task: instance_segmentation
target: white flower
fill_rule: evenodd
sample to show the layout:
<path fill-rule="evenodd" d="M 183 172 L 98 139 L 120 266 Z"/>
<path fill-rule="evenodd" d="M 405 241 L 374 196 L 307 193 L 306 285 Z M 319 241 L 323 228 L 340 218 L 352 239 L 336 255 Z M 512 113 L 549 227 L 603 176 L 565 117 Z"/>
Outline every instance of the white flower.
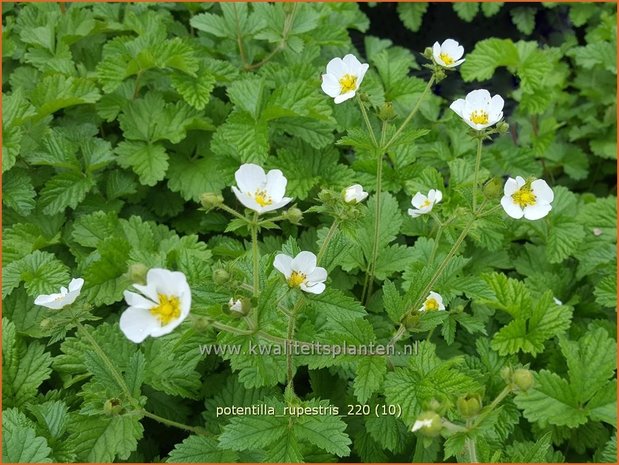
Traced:
<path fill-rule="evenodd" d="M 228 303 L 230 310 L 235 312 L 242 313 L 243 313 L 243 304 L 241 300 L 239 299 L 230 298 L 229 302 Z"/>
<path fill-rule="evenodd" d="M 316 255 L 308 251 L 303 251 L 293 258 L 284 254 L 278 254 L 274 260 L 274 267 L 284 275 L 290 287 L 299 287 L 306 292 L 316 294 L 321 294 L 325 289 L 324 281 L 328 278 L 326 269 L 317 266 L 317 259 Z"/>
<path fill-rule="evenodd" d="M 412 432 L 415 432 L 425 427 L 429 427 L 433 425 L 433 420 L 431 419 L 428 419 L 424 420 L 416 420 L 412 428 Z"/>
<path fill-rule="evenodd" d="M 191 304 L 191 292 L 185 276 L 182 272 L 174 272 L 164 269 L 154 268 L 149 270 L 146 276 L 146 285 L 133 284 L 140 294 L 125 290 L 124 296 L 129 308 L 123 312 L 120 318 L 120 329 L 131 342 L 140 343 L 148 336 L 157 337 L 168 334 L 183 322 L 189 313 Z"/>
<path fill-rule="evenodd" d="M 412 198 L 411 203 L 415 209 L 408 209 L 408 213 L 411 217 L 415 218 L 421 215 L 429 213 L 432 211 L 434 205 L 438 203 L 442 200 L 442 192 L 438 190 L 431 189 L 425 197 L 421 192 L 417 192 Z"/>
<path fill-rule="evenodd" d="M 362 82 L 365 74 L 369 68 L 369 64 L 362 64 L 353 54 L 348 54 L 343 58 L 334 58 L 327 64 L 326 73 L 322 75 L 322 90 L 329 96 L 334 98 L 334 102 L 338 104 L 354 97 Z"/>
<path fill-rule="evenodd" d="M 445 306 L 444 306 L 442 297 L 438 293 L 431 291 L 429 295 L 422 306 L 419 310 L 420 312 L 437 311 L 441 311 L 445 310 Z"/>
<path fill-rule="evenodd" d="M 450 108 L 457 114 L 471 127 L 476 130 L 481 130 L 495 124 L 501 120 L 503 116 L 504 99 L 498 95 L 491 97 L 489 92 L 484 89 L 471 91 L 464 99 L 458 99 L 451 104 Z"/>
<path fill-rule="evenodd" d="M 235 178 L 238 186 L 232 186 L 232 189 L 239 201 L 246 207 L 259 213 L 263 213 L 275 210 L 284 206 L 290 202 L 293 198 L 284 197 L 287 181 L 282 172 L 278 169 L 272 170 L 265 174 L 264 168 L 254 164 L 244 164 L 235 172 Z"/>
<path fill-rule="evenodd" d="M 435 42 L 433 46 L 433 57 L 436 63 L 446 68 L 453 68 L 459 65 L 465 61 L 465 59 L 461 59 L 464 53 L 464 48 L 456 41 L 452 39 L 447 39 L 441 45 L 439 42 Z"/>
<path fill-rule="evenodd" d="M 552 208 L 551 203 L 554 199 L 554 194 L 552 190 L 544 180 L 538 179 L 531 182 L 526 182 L 520 175 L 515 178 L 517 179 L 509 178 L 504 185 L 504 195 L 501 200 L 501 204 L 508 215 L 513 218 L 518 219 L 523 217 L 529 220 L 536 220 L 544 217 L 549 213 Z"/>
<path fill-rule="evenodd" d="M 67 288 L 61 286 L 60 293 L 47 295 L 41 295 L 37 296 L 34 302 L 37 305 L 46 307 L 52 309 L 60 309 L 75 302 L 81 291 L 84 281 L 82 278 L 76 278 L 71 280 Z"/>
<path fill-rule="evenodd" d="M 356 184 L 346 188 L 344 192 L 344 196 L 345 202 L 350 203 L 359 203 L 366 199 L 369 194 L 363 190 L 363 188 L 360 184 Z"/>

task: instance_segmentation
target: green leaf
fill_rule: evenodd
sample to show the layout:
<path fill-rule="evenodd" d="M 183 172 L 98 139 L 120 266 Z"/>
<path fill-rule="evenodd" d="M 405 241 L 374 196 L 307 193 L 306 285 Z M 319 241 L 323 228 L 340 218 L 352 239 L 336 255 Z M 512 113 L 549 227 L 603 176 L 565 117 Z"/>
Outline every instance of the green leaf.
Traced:
<path fill-rule="evenodd" d="M 143 434 L 143 428 L 139 421 L 140 417 L 132 414 L 107 417 L 103 416 L 92 416 L 76 415 L 72 417 L 68 427 L 70 433 L 67 442 L 75 451 L 79 460 L 86 462 L 112 462 L 117 458 L 121 460 L 127 460 L 131 453 L 137 449 L 137 443 Z"/>
<path fill-rule="evenodd" d="M 510 13 L 513 23 L 515 24 L 519 31 L 526 35 L 530 35 L 534 31 L 535 23 L 536 9 L 528 7 L 518 7 L 511 10 Z"/>
<path fill-rule="evenodd" d="M 386 361 L 384 357 L 376 356 L 367 356 L 358 362 L 356 376 L 354 382 L 354 393 L 360 403 L 366 403 L 374 392 L 378 391 L 382 384 L 385 375 L 387 371 Z"/>
<path fill-rule="evenodd" d="M 249 416 L 245 417 L 235 417 L 231 419 L 229 424 L 225 426 L 222 433 L 219 437 L 219 443 L 220 447 L 239 451 L 254 449 L 267 448 L 275 442 L 287 442 L 283 439 L 288 433 L 288 419 L 271 416 Z"/>
<path fill-rule="evenodd" d="M 461 72 L 462 78 L 466 81 L 490 79 L 494 74 L 496 68 L 501 66 L 514 67 L 519 63 L 519 57 L 518 50 L 513 42 L 508 39 L 502 39 L 492 38 L 477 42 L 473 51 L 467 54 L 466 60 L 461 67 Z M 467 5 L 464 2 L 459 5 Z"/>
<path fill-rule="evenodd" d="M 418 3 L 398 3 L 397 8 L 397 12 L 400 19 L 406 27 L 414 32 L 417 32 L 421 26 L 423 17 L 428 7 L 428 3 L 422 2 Z"/>
<path fill-rule="evenodd" d="M 471 22 L 477 15 L 479 10 L 480 3 L 474 2 L 461 2 L 459 3 L 455 3 L 452 5 L 454 10 L 461 19 L 467 22 Z"/>
<path fill-rule="evenodd" d="M 3 177 L 2 190 L 2 201 L 5 206 L 12 208 L 21 215 L 26 216 L 36 207 L 36 193 L 32 183 L 31 177 L 25 171 L 17 169 L 13 169 L 8 174 Z"/>
<path fill-rule="evenodd" d="M 294 429 L 297 436 L 310 443 L 329 453 L 342 457 L 350 455 L 350 448 L 351 440 L 344 432 L 347 426 L 345 422 L 339 417 L 332 415 L 307 415 L 302 417 L 294 423 Z M 318 406 L 318 402 L 312 402 L 313 406 Z"/>
<path fill-rule="evenodd" d="M 168 156 L 165 149 L 162 145 L 139 141 L 123 141 L 115 148 L 118 155 L 118 163 L 125 168 L 132 168 L 135 173 L 139 176 L 140 182 L 148 186 L 154 186 L 156 183 L 164 178 L 168 165 Z"/>
<path fill-rule="evenodd" d="M 12 409 L 3 409 L 2 420 L 2 459 L 3 463 L 48 463 L 52 462 L 51 455 L 52 452 L 45 438 L 37 435 L 34 426 L 20 410 Z"/>
<path fill-rule="evenodd" d="M 604 307 L 613 308 L 617 308 L 617 277 L 615 273 L 612 274 L 603 278 L 596 286 L 594 292 L 596 298 L 596 302 Z"/>
<path fill-rule="evenodd" d="M 599 65 L 603 66 L 606 70 L 614 74 L 617 74 L 617 62 L 615 48 L 612 43 L 599 41 L 601 42 L 594 42 L 582 47 L 576 47 L 570 50 L 566 54 L 569 56 L 573 57 L 577 65 L 587 69 L 592 69 L 594 66 Z"/>
<path fill-rule="evenodd" d="M 218 159 L 212 154 L 206 154 L 206 156 L 190 158 L 182 156 L 176 156 L 167 173 L 168 183 L 170 190 L 180 193 L 185 200 L 192 200 L 199 203 L 201 193 L 208 192 L 220 192 L 227 184 L 224 178 L 219 171 Z"/>
<path fill-rule="evenodd" d="M 86 195 L 95 185 L 94 179 L 81 173 L 71 172 L 64 172 L 55 176 L 48 181 L 40 192 L 40 203 L 43 208 L 43 212 L 50 215 L 63 212 L 67 208 L 75 208 L 82 202 Z"/>
<path fill-rule="evenodd" d="M 483 13 L 485 17 L 491 17 L 495 15 L 500 11 L 504 4 L 504 2 L 481 2 L 480 6 Z"/>
<path fill-rule="evenodd" d="M 201 70 L 195 77 L 182 73 L 174 73 L 171 78 L 172 85 L 187 103 L 198 110 L 203 110 L 206 106 L 210 99 L 211 94 L 216 82 L 215 78 L 206 70 Z"/>
<path fill-rule="evenodd" d="M 35 296 L 57 292 L 62 286 L 66 286 L 69 281 L 69 277 L 68 268 L 52 254 L 37 250 L 17 261 L 3 267 L 3 297 L 11 293 L 13 289 L 23 281 L 29 296 Z"/>
<path fill-rule="evenodd" d="M 188 437 L 182 442 L 176 445 L 170 454 L 167 460 L 168 463 L 230 463 L 238 461 L 238 456 L 235 452 L 220 449 L 214 439 L 203 436 L 192 435 Z"/>
<path fill-rule="evenodd" d="M 40 119 L 61 109 L 77 105 L 94 103 L 99 100 L 100 96 L 99 91 L 93 82 L 89 79 L 76 77 L 70 77 L 60 74 L 54 74 L 45 77 L 40 81 L 33 91 L 30 97 L 31 102 L 37 109 L 37 119 Z"/>

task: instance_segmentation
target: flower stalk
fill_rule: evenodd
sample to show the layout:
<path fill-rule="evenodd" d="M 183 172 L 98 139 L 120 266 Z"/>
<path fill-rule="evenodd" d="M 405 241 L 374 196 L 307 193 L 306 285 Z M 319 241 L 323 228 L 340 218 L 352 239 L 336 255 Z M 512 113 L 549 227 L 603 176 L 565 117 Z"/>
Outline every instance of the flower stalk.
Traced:
<path fill-rule="evenodd" d="M 478 180 L 481 160 L 483 140 L 481 134 L 477 138 L 478 143 L 477 144 L 477 150 L 475 167 L 474 178 L 473 201 L 473 212 L 477 212 L 477 199 L 479 191 Z"/>
<path fill-rule="evenodd" d="M 259 263 L 260 259 L 258 241 L 258 213 L 255 211 L 253 221 L 250 226 L 251 232 L 252 249 L 253 277 L 253 290 L 254 296 L 258 296 L 260 291 L 259 288 L 260 284 L 259 275 Z"/>

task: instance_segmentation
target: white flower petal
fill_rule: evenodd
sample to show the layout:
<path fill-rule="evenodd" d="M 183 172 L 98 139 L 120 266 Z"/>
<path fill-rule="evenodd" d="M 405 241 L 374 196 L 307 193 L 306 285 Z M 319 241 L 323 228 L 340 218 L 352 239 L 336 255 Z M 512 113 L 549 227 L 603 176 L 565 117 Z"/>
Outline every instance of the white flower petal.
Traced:
<path fill-rule="evenodd" d="M 274 202 L 273 204 L 265 206 L 266 207 L 259 207 L 261 208 L 260 212 L 263 213 L 276 210 L 283 207 L 284 206 L 291 202 L 293 199 L 288 197 L 284 197 L 278 202 Z"/>
<path fill-rule="evenodd" d="M 134 284 L 133 287 L 136 289 L 145 296 L 155 302 L 158 302 L 159 300 L 158 294 L 156 288 L 152 285 L 147 284 L 147 285 Z"/>
<path fill-rule="evenodd" d="M 80 291 L 84 284 L 84 279 L 80 278 L 73 278 L 69 284 L 68 289 L 71 292 L 76 291 Z"/>
<path fill-rule="evenodd" d="M 342 60 L 347 67 L 347 70 L 351 73 L 357 75 L 357 71 L 359 71 L 362 65 L 360 61 L 352 54 L 348 54 L 344 56 L 343 60 Z"/>
<path fill-rule="evenodd" d="M 57 310 L 62 308 L 66 305 L 65 300 L 65 296 L 62 294 L 52 294 L 48 295 L 38 295 L 34 302 L 36 305 L 43 306 L 50 309 Z"/>
<path fill-rule="evenodd" d="M 322 75 L 323 79 L 321 86 L 322 90 L 329 96 L 333 98 L 339 95 L 341 90 L 339 83 L 335 83 L 331 82 L 334 80 L 330 75 Z"/>
<path fill-rule="evenodd" d="M 180 272 L 175 272 L 160 268 L 151 268 L 148 272 L 146 278 L 148 284 L 154 287 L 158 294 L 172 295 L 179 296 L 181 292 L 185 292 L 189 290 L 189 287 L 184 274 Z"/>
<path fill-rule="evenodd" d="M 516 180 L 518 187 L 519 190 L 522 186 L 524 186 L 526 182 L 524 178 L 520 176 L 516 176 L 515 180 Z"/>
<path fill-rule="evenodd" d="M 522 209 L 519 205 L 515 204 L 511 196 L 504 196 L 501 200 L 501 204 L 506 213 L 511 217 L 515 219 L 519 219 L 523 217 L 524 214 Z"/>
<path fill-rule="evenodd" d="M 236 188 L 236 186 L 231 186 L 231 188 L 240 203 L 244 205 L 245 207 L 260 213 L 263 211 L 263 208 L 258 204 L 253 196 L 243 193 Z"/>
<path fill-rule="evenodd" d="M 531 187 L 534 194 L 539 202 L 551 203 L 554 199 L 554 193 L 545 181 L 541 179 L 537 179 L 531 183 Z"/>
<path fill-rule="evenodd" d="M 542 218 L 546 216 L 551 210 L 552 206 L 548 204 L 539 204 L 528 206 L 524 208 L 524 217 L 529 220 L 537 220 Z"/>
<path fill-rule="evenodd" d="M 148 299 L 141 295 L 130 291 L 124 291 L 123 295 L 127 304 L 132 307 L 149 310 L 151 308 L 159 304 L 158 303 Z"/>
<path fill-rule="evenodd" d="M 279 202 L 284 196 L 287 184 L 287 180 L 284 176 L 281 170 L 277 169 L 269 171 L 266 176 L 266 182 L 265 189 L 268 194 L 272 197 L 273 202 Z"/>
<path fill-rule="evenodd" d="M 418 210 L 414 209 L 408 209 L 408 213 L 412 218 L 416 218 L 422 215 L 423 213 Z"/>
<path fill-rule="evenodd" d="M 484 89 L 478 89 L 472 91 L 466 96 L 466 100 L 469 105 L 474 108 L 484 109 L 488 107 L 491 101 L 491 96 L 488 90 Z"/>
<path fill-rule="evenodd" d="M 322 267 L 316 267 L 313 271 L 308 274 L 307 277 L 308 282 L 313 283 L 322 282 L 326 281 L 328 274 L 326 269 Z"/>
<path fill-rule="evenodd" d="M 344 94 L 339 95 L 334 98 L 334 103 L 338 104 L 343 102 L 352 98 L 356 95 L 355 91 L 351 91 Z"/>
<path fill-rule="evenodd" d="M 464 114 L 465 100 L 463 99 L 458 99 L 452 103 L 450 106 L 450 109 L 456 113 L 456 114 L 462 118 L 464 118 Z"/>
<path fill-rule="evenodd" d="M 339 78 L 346 74 L 347 70 L 346 66 L 344 62 L 341 58 L 337 57 L 329 61 L 326 68 L 326 73 L 333 76 L 339 80 Z"/>
<path fill-rule="evenodd" d="M 319 283 L 308 283 L 310 284 L 302 283 L 301 282 L 300 287 L 303 291 L 314 294 L 321 294 L 326 288 L 325 284 L 321 282 Z"/>
<path fill-rule="evenodd" d="M 156 328 L 152 330 L 150 335 L 153 337 L 159 337 L 170 333 L 184 321 L 188 315 L 188 312 L 185 313 L 181 310 L 181 315 L 176 319 L 172 321 L 165 325 L 160 325 L 156 327 Z"/>
<path fill-rule="evenodd" d="M 120 318 L 119 325 L 121 330 L 129 340 L 135 343 L 139 343 L 149 336 L 158 328 L 160 324 L 156 317 L 151 314 L 148 310 L 135 307 L 130 307 L 123 312 Z"/>
<path fill-rule="evenodd" d="M 290 278 L 292 272 L 292 268 L 293 258 L 285 254 L 279 254 L 274 258 L 273 266 L 279 271 L 288 279 Z"/>
<path fill-rule="evenodd" d="M 427 197 L 420 192 L 417 192 L 413 197 L 411 201 L 411 203 L 414 207 L 418 209 L 422 207 L 422 206 L 428 199 Z"/>
<path fill-rule="evenodd" d="M 302 251 L 293 259 L 292 266 L 292 270 L 308 275 L 313 272 L 316 267 L 317 262 L 317 258 L 315 254 L 311 252 L 307 251 Z"/>
<path fill-rule="evenodd" d="M 235 177 L 239 190 L 244 193 L 254 193 L 257 189 L 265 187 L 266 182 L 266 175 L 263 168 L 255 164 L 242 164 L 235 173 Z"/>
<path fill-rule="evenodd" d="M 490 106 L 489 111 L 490 115 L 495 117 L 499 119 L 502 117 L 502 111 L 504 107 L 504 100 L 501 96 L 497 94 L 497 95 L 493 96 L 490 102 Z"/>
<path fill-rule="evenodd" d="M 364 79 L 364 77 L 367 72 L 369 68 L 369 64 L 363 64 L 358 68 L 357 73 L 357 89 L 359 88 Z"/>
<path fill-rule="evenodd" d="M 505 196 L 510 197 L 519 189 L 518 183 L 515 179 L 511 178 L 510 178 L 505 182 L 504 189 L 504 194 Z"/>

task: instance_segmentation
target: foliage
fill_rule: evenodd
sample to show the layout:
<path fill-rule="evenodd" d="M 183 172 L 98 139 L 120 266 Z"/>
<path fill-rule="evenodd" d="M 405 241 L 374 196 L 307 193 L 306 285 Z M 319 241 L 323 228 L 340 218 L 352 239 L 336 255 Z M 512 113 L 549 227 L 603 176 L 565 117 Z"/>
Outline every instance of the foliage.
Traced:
<path fill-rule="evenodd" d="M 612 4 L 560 4 L 454 3 L 458 21 L 501 20 L 515 29 L 517 38 L 477 37 L 460 69 L 442 76 L 423 67 L 425 42 L 410 49 L 367 33 L 374 7 L 351 3 L 3 3 L 3 289 L 3 462 L 451 462 L 616 461 L 616 12 Z M 118 329 L 126 292 L 152 267 L 184 272 L 192 291 L 191 315 L 173 333 L 135 345 Z M 295 198 L 287 208 L 265 218 L 254 240 L 252 219 L 232 218 L 228 209 L 241 210 L 231 191 L 235 172 L 243 162 L 281 170 L 288 180 L 286 195 Z M 509 133 L 493 133 L 484 141 L 480 169 L 475 171 L 476 141 L 448 105 L 476 85 L 503 95 Z M 504 176 L 545 178 L 555 194 L 550 215 L 538 221 L 512 220 L 498 207 Z M 314 251 L 329 274 L 325 293 L 299 296 L 272 266 L 276 254 L 296 255 L 302 250 Z M 327 61 L 350 53 L 370 65 L 358 99 L 336 105 L 319 89 Z M 394 349 L 392 354 L 286 354 L 279 351 L 289 339 L 328 347 L 380 345 Z M 57 312 L 33 304 L 37 295 L 54 293 L 78 276 L 86 282 L 76 303 Z M 405 28 L 424 34 L 433 3 L 401 3 L 393 7 Z M 430 215 L 412 219 L 406 212 L 413 194 L 439 188 L 444 198 Z M 420 413 L 437 412 L 449 426 L 432 438 L 411 431 Z M 341 190 L 357 182 L 370 192 L 369 200 L 353 205 L 343 202 Z M 447 311 L 418 313 L 430 290 L 442 295 Z M 274 414 L 233 414 L 220 408 L 272 407 Z M 230 297 L 243 299 L 250 312 L 243 316 L 229 310 Z M 479 400 L 479 411 L 467 417 L 461 398 Z M 206 204 L 204 193 L 224 200 L 227 210 Z M 519 369 L 533 375 L 532 387 L 516 376 Z M 399 126 L 418 102 L 418 111 L 407 126 Z M 432 73 L 446 85 L 426 87 Z M 541 22 L 552 25 L 553 34 L 542 37 Z M 257 356 L 250 351 L 257 346 L 274 352 Z M 358 104 L 369 113 L 370 134 Z M 240 347 L 240 352 L 216 352 L 220 347 Z"/>

